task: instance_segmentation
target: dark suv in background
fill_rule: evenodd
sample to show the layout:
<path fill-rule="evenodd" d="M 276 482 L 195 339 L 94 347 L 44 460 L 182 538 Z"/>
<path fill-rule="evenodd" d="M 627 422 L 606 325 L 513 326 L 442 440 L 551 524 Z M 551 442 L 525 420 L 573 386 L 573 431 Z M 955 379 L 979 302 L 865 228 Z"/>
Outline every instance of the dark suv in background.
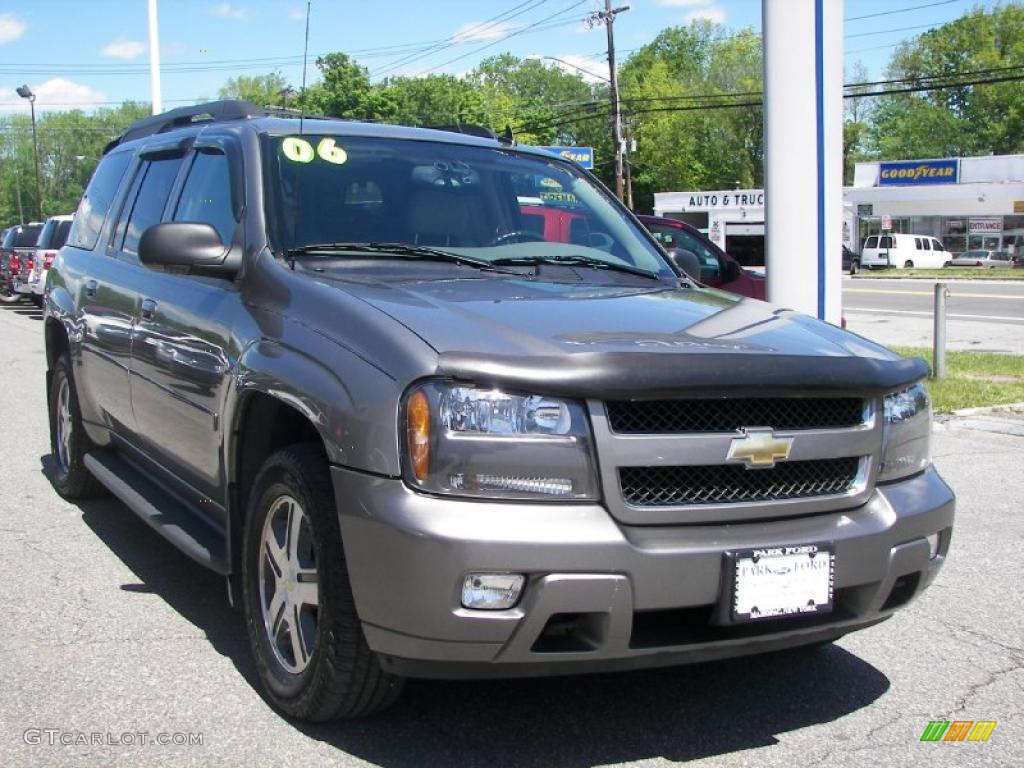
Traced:
<path fill-rule="evenodd" d="M 672 268 L 663 249 L 618 200 L 578 166 L 541 150 L 456 133 L 323 119 L 280 119 L 243 102 L 218 102 L 145 118 L 108 146 L 78 208 L 67 244 L 49 269 L 44 321 L 54 485 L 69 500 L 107 489 L 188 556 L 228 578 L 229 594 L 242 608 L 259 679 L 273 705 L 294 718 L 324 720 L 373 712 L 395 700 L 405 677 L 505 677 L 632 669 L 732 657 L 827 641 L 883 621 L 925 589 L 942 567 L 951 538 L 955 498 L 930 464 L 931 408 L 923 381 L 928 367 L 797 312 L 698 285 Z M 537 198 L 570 202 L 572 215 L 536 216 Z"/>

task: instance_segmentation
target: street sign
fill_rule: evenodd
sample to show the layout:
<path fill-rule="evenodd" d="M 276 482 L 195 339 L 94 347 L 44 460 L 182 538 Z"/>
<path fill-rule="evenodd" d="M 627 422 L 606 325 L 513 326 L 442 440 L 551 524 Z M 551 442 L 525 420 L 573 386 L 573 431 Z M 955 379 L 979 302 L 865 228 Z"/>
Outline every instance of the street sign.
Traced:
<path fill-rule="evenodd" d="M 882 230 L 888 231 L 892 229 L 892 222 L 890 214 L 883 214 L 882 219 L 881 226 Z"/>

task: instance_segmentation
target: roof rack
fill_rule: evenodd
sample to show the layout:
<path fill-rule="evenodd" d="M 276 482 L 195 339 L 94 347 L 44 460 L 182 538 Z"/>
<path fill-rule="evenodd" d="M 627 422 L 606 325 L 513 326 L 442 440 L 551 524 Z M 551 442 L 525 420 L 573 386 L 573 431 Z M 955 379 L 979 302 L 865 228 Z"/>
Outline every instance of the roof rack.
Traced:
<path fill-rule="evenodd" d="M 120 136 L 108 143 L 104 150 L 104 155 L 119 144 L 135 139 L 168 131 L 198 122 L 209 122 L 235 120 L 253 117 L 263 117 L 269 114 L 268 110 L 246 101 L 238 100 L 223 100 L 178 108 L 138 120 L 129 125 Z"/>
<path fill-rule="evenodd" d="M 457 133 L 495 140 L 507 144 L 514 144 L 514 139 L 512 135 L 510 127 L 506 129 L 505 134 L 499 135 L 491 129 L 484 126 L 472 124 L 452 124 L 450 125 L 438 125 L 424 126 L 431 129 Z"/>

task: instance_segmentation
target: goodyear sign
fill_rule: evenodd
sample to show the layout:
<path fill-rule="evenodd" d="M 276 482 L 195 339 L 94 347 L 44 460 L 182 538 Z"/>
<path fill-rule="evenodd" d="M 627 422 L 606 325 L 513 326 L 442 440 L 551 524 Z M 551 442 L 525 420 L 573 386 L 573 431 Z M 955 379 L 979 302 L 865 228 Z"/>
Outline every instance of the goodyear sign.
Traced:
<path fill-rule="evenodd" d="M 547 146 L 539 148 L 560 156 L 564 158 L 575 162 L 584 168 L 592 170 L 594 166 L 593 149 L 589 147 L 564 147 Z"/>
<path fill-rule="evenodd" d="M 879 186 L 902 185 L 924 185 L 957 183 L 959 164 L 957 159 L 947 159 L 945 160 L 886 162 L 880 163 Z"/>

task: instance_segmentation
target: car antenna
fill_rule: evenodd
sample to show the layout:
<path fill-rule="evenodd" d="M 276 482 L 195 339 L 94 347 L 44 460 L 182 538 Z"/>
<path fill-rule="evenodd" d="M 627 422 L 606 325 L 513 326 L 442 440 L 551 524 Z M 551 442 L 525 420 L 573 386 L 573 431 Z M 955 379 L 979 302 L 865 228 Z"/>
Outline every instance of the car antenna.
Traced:
<path fill-rule="evenodd" d="M 304 115 L 306 103 L 306 87 L 308 60 L 309 25 L 311 9 L 311 0 L 307 0 L 307 5 L 303 62 L 303 67 L 302 84 L 300 102 L 300 135 L 303 134 Z"/>

